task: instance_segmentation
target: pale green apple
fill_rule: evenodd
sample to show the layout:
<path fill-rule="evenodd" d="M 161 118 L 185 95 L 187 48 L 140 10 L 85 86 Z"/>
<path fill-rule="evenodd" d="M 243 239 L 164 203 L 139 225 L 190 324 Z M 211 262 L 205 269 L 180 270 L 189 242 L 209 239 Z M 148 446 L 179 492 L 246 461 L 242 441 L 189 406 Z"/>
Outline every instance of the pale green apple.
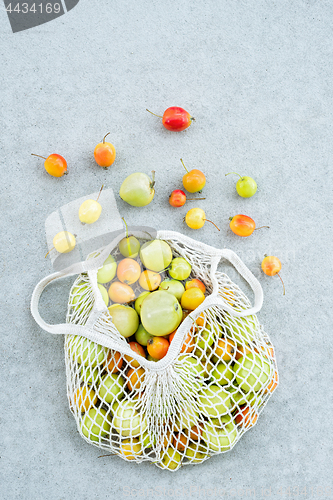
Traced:
<path fill-rule="evenodd" d="M 224 364 L 226 363 L 220 362 L 211 373 L 211 377 L 213 382 L 218 384 L 221 385 L 229 385 L 232 381 L 233 380 L 235 375 L 230 365 Z"/>
<path fill-rule="evenodd" d="M 86 338 L 79 336 L 73 336 L 68 343 L 69 349 L 71 354 L 78 364 L 82 364 L 91 368 L 95 367 L 101 364 L 106 357 L 106 352 L 104 347 Z"/>
<path fill-rule="evenodd" d="M 152 336 L 154 335 L 149 334 L 145 329 L 141 323 L 135 333 L 135 338 L 138 343 L 143 346 L 147 346 L 148 340 L 154 337 Z"/>
<path fill-rule="evenodd" d="M 203 427 L 202 438 L 209 448 L 209 449 L 213 451 L 220 452 L 225 451 L 230 449 L 237 438 L 237 426 L 231 422 L 226 424 L 222 427 L 217 427 L 210 425 L 207 422 Z"/>
<path fill-rule="evenodd" d="M 117 264 L 113 256 L 111 255 L 110 254 L 104 262 L 102 267 L 98 270 L 97 275 L 97 281 L 102 284 L 107 283 L 113 279 L 115 277 L 117 268 Z"/>
<path fill-rule="evenodd" d="M 255 338 L 255 334 L 259 328 L 259 324 L 256 316 L 252 315 L 243 317 L 236 317 L 232 316 L 228 313 L 224 313 L 224 326 L 228 337 L 233 340 L 237 343 L 240 344 L 252 342 Z"/>
<path fill-rule="evenodd" d="M 146 291 L 144 292 L 142 292 L 137 298 L 135 302 L 135 309 L 138 315 L 140 316 L 141 312 L 141 308 L 143 300 L 152 292 Z"/>
<path fill-rule="evenodd" d="M 262 389 L 270 377 L 272 367 L 266 358 L 264 359 L 259 355 L 251 353 L 238 359 L 233 366 L 234 371 L 236 376 L 236 380 L 240 388 L 245 392 L 249 392 L 253 391 L 257 392 Z"/>
<path fill-rule="evenodd" d="M 217 333 L 214 327 L 212 329 L 211 325 L 207 324 L 205 328 L 199 332 L 199 339 L 197 343 L 198 348 L 202 349 L 205 351 L 210 347 L 212 346 L 216 338 L 217 334 Z"/>
<path fill-rule="evenodd" d="M 243 394 L 237 387 L 228 387 L 227 389 L 230 393 L 232 405 L 232 411 L 237 405 L 237 407 L 250 403 L 251 406 L 254 406 L 256 404 L 260 404 L 261 400 L 262 399 L 258 398 L 257 394 L 253 392 L 248 392 Z"/>
<path fill-rule="evenodd" d="M 98 283 L 98 288 L 101 293 L 103 300 L 106 306 L 108 306 L 109 302 L 109 296 L 107 291 L 106 288 L 102 285 Z"/>
<path fill-rule="evenodd" d="M 147 427 L 147 422 L 145 418 L 140 415 L 137 411 L 133 402 L 128 400 L 123 400 L 118 403 L 115 403 L 112 408 L 114 413 L 113 423 L 112 424 L 114 429 L 121 435 L 125 437 L 135 437 L 141 435 L 146 431 Z"/>
<path fill-rule="evenodd" d="M 196 377 L 204 379 L 205 375 L 205 369 L 204 367 L 198 358 L 190 355 L 185 354 L 178 357 L 177 362 L 177 372 L 181 374 L 186 379 L 189 372 Z"/>
<path fill-rule="evenodd" d="M 103 408 L 91 408 L 88 412 L 83 415 L 80 425 L 83 435 L 87 438 L 92 441 L 98 442 L 101 438 L 105 436 L 110 432 L 111 424 L 111 419 L 110 414 L 106 412 Z"/>
<path fill-rule="evenodd" d="M 80 371 L 80 378 L 85 385 L 95 385 L 96 388 L 100 384 L 101 378 L 101 372 L 103 368 L 102 369 L 98 366 L 92 369 L 88 367 L 83 366 Z"/>
<path fill-rule="evenodd" d="M 190 443 L 185 450 L 185 456 L 192 462 L 196 463 L 200 463 L 204 461 L 208 456 L 208 449 L 203 446 L 199 444 L 195 443 Z"/>
<path fill-rule="evenodd" d="M 180 281 L 172 279 L 166 279 L 160 284 L 159 288 L 160 290 L 164 290 L 172 294 L 176 297 L 178 301 L 180 301 L 182 296 L 185 291 L 185 287 L 184 286 Z"/>
<path fill-rule="evenodd" d="M 169 266 L 171 262 L 173 257 L 171 248 L 169 244 L 163 240 L 156 239 L 147 242 L 143 244 L 140 250 L 140 259 L 144 266 L 148 269 L 156 272 L 160 272 Z"/>
<path fill-rule="evenodd" d="M 161 455 L 160 462 L 163 467 L 164 468 L 172 470 L 176 470 L 181 464 L 182 457 L 181 456 L 173 447 L 170 447 Z"/>
<path fill-rule="evenodd" d="M 156 439 L 149 435 L 148 431 L 145 431 L 140 437 L 139 435 L 139 440 L 143 449 L 148 448 L 150 448 L 156 444 Z"/>
<path fill-rule="evenodd" d="M 144 327 L 151 335 L 158 336 L 164 336 L 170 334 L 178 327 L 182 320 L 183 315 L 181 306 L 175 296 L 163 290 L 153 291 L 149 296 L 147 296 L 144 300 L 141 307 L 141 321 Z"/>
<path fill-rule="evenodd" d="M 200 413 L 208 417 L 218 418 L 219 416 L 227 413 L 231 406 L 230 393 L 220 386 L 212 384 L 208 386 L 201 389 L 197 396 L 197 402 L 199 409 Z"/>
<path fill-rule="evenodd" d="M 215 427 L 223 427 L 227 424 L 233 423 L 233 419 L 231 415 L 229 414 L 225 414 L 227 415 L 223 415 L 218 418 L 211 418 L 209 422 Z"/>
<path fill-rule="evenodd" d="M 137 238 L 132 235 L 124 238 L 119 242 L 119 250 L 122 255 L 127 258 L 131 258 L 134 259 L 138 256 L 140 248 L 140 243 Z"/>
<path fill-rule="evenodd" d="M 143 173 L 133 173 L 126 178 L 123 182 L 120 188 L 119 194 L 122 199 L 129 204 L 136 207 L 142 207 L 147 205 L 153 200 L 155 192 L 154 187 L 154 177 L 152 181 L 147 174 Z"/>
<path fill-rule="evenodd" d="M 81 282 L 71 290 L 71 299 L 70 303 L 74 312 L 81 314 L 83 313 L 87 313 L 89 314 L 93 307 L 94 303 L 94 298 L 92 288 L 90 284 L 84 284 L 84 282 Z"/>
<path fill-rule="evenodd" d="M 124 379 L 121 375 L 117 374 L 105 374 L 102 379 L 98 391 L 98 395 L 99 399 L 108 404 L 112 403 L 116 400 L 120 400 L 125 396 L 124 391 Z"/>
<path fill-rule="evenodd" d="M 138 328 L 139 324 L 139 318 L 137 312 L 131 307 L 123 305 L 113 305 L 108 308 L 110 314 L 112 318 L 112 322 L 118 330 L 120 334 L 126 338 L 131 336 L 135 333 Z"/>
<path fill-rule="evenodd" d="M 173 279 L 178 280 L 186 280 L 190 275 L 192 268 L 192 267 L 189 262 L 187 262 L 185 258 L 179 257 L 177 257 L 172 260 L 169 270 L 169 274 Z"/>
<path fill-rule="evenodd" d="M 199 422 L 199 414 L 192 408 L 188 405 L 187 405 L 181 409 L 180 413 L 177 414 L 174 425 L 178 433 L 184 429 L 189 429 L 194 426 L 197 426 Z"/>

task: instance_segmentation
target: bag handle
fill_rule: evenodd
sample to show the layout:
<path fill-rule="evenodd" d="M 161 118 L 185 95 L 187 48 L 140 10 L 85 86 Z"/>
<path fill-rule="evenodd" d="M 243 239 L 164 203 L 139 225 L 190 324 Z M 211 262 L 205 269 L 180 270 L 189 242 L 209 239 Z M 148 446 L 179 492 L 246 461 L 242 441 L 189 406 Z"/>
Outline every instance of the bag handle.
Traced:
<path fill-rule="evenodd" d="M 242 317 L 255 314 L 261 309 L 263 302 L 263 291 L 261 285 L 257 279 L 240 258 L 236 253 L 231 250 L 227 249 L 222 249 L 219 255 L 219 257 L 216 263 L 216 267 L 220 260 L 223 258 L 227 259 L 235 268 L 238 272 L 247 282 L 250 286 L 254 294 L 255 299 L 254 306 L 248 309 L 241 311 L 237 311 L 225 301 L 222 299 L 223 303 L 223 307 L 234 316 L 238 317 Z M 214 273 L 216 269 L 215 267 Z"/>
<path fill-rule="evenodd" d="M 112 242 L 107 245 L 99 254 L 98 256 L 85 261 L 81 261 L 70 266 L 61 271 L 51 274 L 40 281 L 36 286 L 32 294 L 30 306 L 32 316 L 40 327 L 50 333 L 57 334 L 72 334 L 85 336 L 86 327 L 70 323 L 52 325 L 44 321 L 39 312 L 39 301 L 42 294 L 47 285 L 53 281 L 70 276 L 79 274 L 95 270 L 101 267 L 106 259 L 118 238 L 115 238 Z"/>

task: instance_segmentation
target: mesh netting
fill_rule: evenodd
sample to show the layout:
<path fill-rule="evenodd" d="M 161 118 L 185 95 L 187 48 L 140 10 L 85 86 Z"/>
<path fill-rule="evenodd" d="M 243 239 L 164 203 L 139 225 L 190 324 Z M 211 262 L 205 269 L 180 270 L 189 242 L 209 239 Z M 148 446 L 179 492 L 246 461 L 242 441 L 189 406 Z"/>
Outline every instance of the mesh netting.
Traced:
<path fill-rule="evenodd" d="M 109 293 L 111 285 L 118 282 L 117 274 L 107 283 L 98 283 L 98 274 L 89 272 L 79 275 L 72 286 L 68 303 L 67 323 L 85 325 L 90 321 L 93 331 L 103 335 L 114 348 L 110 348 L 78 335 L 65 335 L 65 350 L 68 398 L 79 432 L 85 440 L 126 460 L 154 462 L 158 467 L 176 470 L 182 465 L 200 463 L 214 454 L 226 452 L 232 449 L 244 433 L 256 424 L 259 415 L 278 383 L 278 373 L 273 347 L 259 323 L 256 315 L 238 317 L 234 315 L 252 307 L 247 297 L 225 274 L 216 270 L 216 256 L 197 242 L 185 243 L 176 238 L 165 238 L 172 250 L 173 257 L 183 257 L 191 266 L 191 273 L 187 280 L 198 279 L 204 282 L 206 299 L 202 305 L 191 311 L 183 311 L 183 319 L 172 339 L 166 356 L 159 361 L 147 359 L 147 349 L 143 342 L 142 351 L 137 352 L 128 344 L 136 340 L 135 333 L 126 337 L 119 332 L 112 319 L 113 311 Z M 125 305 L 133 308 L 127 327 L 131 321 L 137 330 L 140 326 L 140 314 L 136 311 L 134 300 L 144 291 L 137 281 L 131 285 L 134 295 Z M 99 293 L 105 305 L 92 321 L 92 313 Z M 116 245 L 111 252 L 117 267 L 122 258 Z M 145 268 L 137 255 L 136 260 L 143 272 Z M 168 271 L 164 270 L 160 279 L 167 277 Z"/>

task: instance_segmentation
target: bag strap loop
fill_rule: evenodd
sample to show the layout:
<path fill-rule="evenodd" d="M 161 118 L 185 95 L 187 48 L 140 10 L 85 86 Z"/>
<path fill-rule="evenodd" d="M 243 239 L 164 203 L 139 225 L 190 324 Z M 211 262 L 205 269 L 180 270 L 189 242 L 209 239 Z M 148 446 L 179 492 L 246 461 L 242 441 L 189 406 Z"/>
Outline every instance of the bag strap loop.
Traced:
<path fill-rule="evenodd" d="M 263 291 L 261 285 L 257 279 L 240 258 L 236 253 L 231 250 L 227 249 L 222 249 L 220 253 L 220 259 L 223 258 L 227 259 L 235 268 L 238 272 L 247 282 L 250 286 L 254 293 L 255 301 L 254 306 L 248 309 L 241 311 L 237 311 L 225 301 L 223 299 L 219 299 L 223 302 L 223 307 L 231 314 L 236 317 L 242 317 L 252 315 L 257 313 L 261 309 L 263 302 Z"/>

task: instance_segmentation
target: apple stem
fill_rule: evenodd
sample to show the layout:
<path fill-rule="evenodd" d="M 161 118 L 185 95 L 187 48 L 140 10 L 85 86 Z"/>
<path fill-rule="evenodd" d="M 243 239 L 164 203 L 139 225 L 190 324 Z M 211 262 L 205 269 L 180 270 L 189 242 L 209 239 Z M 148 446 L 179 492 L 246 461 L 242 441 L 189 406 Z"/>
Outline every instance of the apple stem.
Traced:
<path fill-rule="evenodd" d="M 187 172 L 188 174 L 188 170 L 185 165 L 182 158 L 180 160 L 182 164 Z"/>
<path fill-rule="evenodd" d="M 46 253 L 45 258 L 46 258 L 49 254 L 55 247 L 53 247 Z"/>
<path fill-rule="evenodd" d="M 99 198 L 103 189 L 104 185 L 105 184 L 103 184 L 100 190 L 97 198 L 96 200 L 97 202 Z"/>
<path fill-rule="evenodd" d="M 152 112 L 146 108 L 146 112 L 147 111 L 153 115 L 159 117 L 159 118 L 163 118 L 163 117 Z"/>
<path fill-rule="evenodd" d="M 206 219 L 202 219 L 211 223 L 220 231 L 220 227 L 219 229 L 218 227 L 213 221 Z"/>
<path fill-rule="evenodd" d="M 155 172 L 154 170 L 150 173 L 152 173 L 152 180 L 150 184 L 151 189 L 153 189 L 155 185 Z"/>
<path fill-rule="evenodd" d="M 34 154 L 32 153 L 31 155 L 39 157 L 44 159 L 44 160 L 48 159 L 40 155 Z"/>
<path fill-rule="evenodd" d="M 126 222 L 123 216 L 122 219 L 124 221 L 126 233 L 126 238 L 129 238 L 128 233 L 128 227 Z"/>
<path fill-rule="evenodd" d="M 243 177 L 239 174 L 235 172 L 231 172 L 227 174 L 224 175 L 227 176 L 231 174 L 234 174 L 239 176 L 241 180 L 242 178 Z"/>
<path fill-rule="evenodd" d="M 195 201 L 200 200 L 204 200 L 207 198 L 187 198 L 187 201 Z"/>
<path fill-rule="evenodd" d="M 270 226 L 262 226 L 257 228 L 253 229 L 256 230 L 263 228 L 270 228 Z"/>
<path fill-rule="evenodd" d="M 276 274 L 279 276 L 279 277 L 283 285 L 283 295 L 285 295 L 285 286 L 283 281 L 279 273 Z"/>
<path fill-rule="evenodd" d="M 104 137 L 102 143 L 103 141 L 103 145 L 105 143 L 105 139 L 110 133 L 111 132 L 107 133 Z"/>

